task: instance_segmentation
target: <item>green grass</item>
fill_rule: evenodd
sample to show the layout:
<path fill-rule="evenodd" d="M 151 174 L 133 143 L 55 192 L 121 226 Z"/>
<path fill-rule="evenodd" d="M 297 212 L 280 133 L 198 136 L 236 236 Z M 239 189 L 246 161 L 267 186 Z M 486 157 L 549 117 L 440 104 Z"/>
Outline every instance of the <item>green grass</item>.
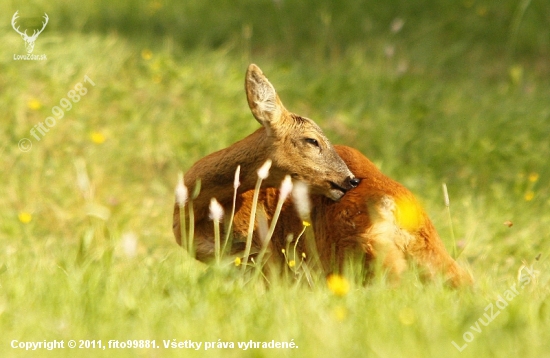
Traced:
<path fill-rule="evenodd" d="M 3 14 L 0 56 L 0 110 L 4 125 L 0 129 L 0 350 L 6 357 L 63 356 L 336 356 L 341 357 L 372 356 L 544 356 L 550 347 L 550 325 L 548 263 L 550 116 L 548 3 L 532 0 L 516 28 L 512 26 L 521 2 L 507 1 L 497 6 L 479 0 L 448 6 L 441 0 L 381 4 L 366 2 L 347 7 L 326 2 L 255 2 L 218 2 L 215 8 L 196 2 L 139 2 L 131 8 L 127 3 L 102 1 L 86 4 L 36 2 L 34 7 L 9 1 L 0 5 Z M 209 268 L 189 258 L 175 243 L 171 231 L 171 213 L 177 174 L 208 153 L 227 146 L 259 127 L 249 112 L 243 89 L 244 72 L 249 61 L 258 63 L 276 87 L 288 109 L 316 120 L 333 142 L 356 147 L 421 199 L 449 249 L 452 241 L 441 189 L 443 181 L 448 184 L 455 237 L 465 247 L 459 261 L 475 275 L 475 289 L 450 291 L 439 282 L 421 286 L 413 270 L 396 289 L 388 286 L 381 277 L 366 287 L 352 268 L 346 274 L 352 288 L 343 298 L 333 294 L 317 274 L 315 287 L 275 281 L 268 290 L 260 283 L 241 284 L 238 270 Z M 231 341 L 294 341 L 299 349 L 214 350 L 194 352 L 165 349 L 26 351 L 9 348 L 12 341 L 155 339 L 161 347 L 162 340 Z M 47 53 L 48 61 L 13 61 L 13 54 L 24 54 L 23 40 L 10 28 L 9 19 L 18 8 L 23 19 L 48 13 L 51 22 L 35 43 L 35 54 Z M 484 308 L 515 283 L 523 261 L 541 272 L 480 334 L 470 328 L 485 313 Z M 96 83 L 39 142 L 28 131 L 51 114 L 52 109 L 86 75 Z M 122 238 L 137 237 L 136 256 L 125 255 Z M 451 342 L 463 345 L 463 333 L 471 331 L 475 339 L 460 353 Z M 17 146 L 21 138 L 30 138 L 33 149 L 23 153 Z M 403 28 L 394 34 L 389 26 L 396 17 L 405 20 Z"/>

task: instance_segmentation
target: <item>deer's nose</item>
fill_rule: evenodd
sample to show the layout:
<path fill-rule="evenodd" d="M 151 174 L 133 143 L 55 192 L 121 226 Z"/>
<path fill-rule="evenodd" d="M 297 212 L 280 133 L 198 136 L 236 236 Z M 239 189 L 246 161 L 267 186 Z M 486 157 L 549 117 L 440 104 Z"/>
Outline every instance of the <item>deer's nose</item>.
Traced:
<path fill-rule="evenodd" d="M 349 181 L 350 186 L 353 188 L 357 187 L 360 184 L 361 180 L 357 178 L 350 178 Z"/>

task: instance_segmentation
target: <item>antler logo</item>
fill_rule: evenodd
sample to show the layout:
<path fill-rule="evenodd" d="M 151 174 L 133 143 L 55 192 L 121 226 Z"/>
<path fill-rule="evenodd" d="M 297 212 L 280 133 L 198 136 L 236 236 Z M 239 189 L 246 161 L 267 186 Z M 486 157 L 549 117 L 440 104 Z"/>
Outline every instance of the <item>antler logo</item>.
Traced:
<path fill-rule="evenodd" d="M 40 30 L 34 30 L 32 35 L 30 36 L 27 35 L 27 29 L 23 33 L 19 29 L 19 25 L 16 29 L 16 21 L 18 17 L 18 11 L 16 11 L 12 18 L 11 24 L 14 29 L 17 33 L 21 35 L 21 36 L 25 42 L 25 46 L 28 54 L 32 53 L 34 49 L 34 45 L 36 40 L 39 35 L 45 28 L 47 24 L 49 19 L 47 14 L 44 15 L 45 22 L 41 23 L 44 24 Z"/>

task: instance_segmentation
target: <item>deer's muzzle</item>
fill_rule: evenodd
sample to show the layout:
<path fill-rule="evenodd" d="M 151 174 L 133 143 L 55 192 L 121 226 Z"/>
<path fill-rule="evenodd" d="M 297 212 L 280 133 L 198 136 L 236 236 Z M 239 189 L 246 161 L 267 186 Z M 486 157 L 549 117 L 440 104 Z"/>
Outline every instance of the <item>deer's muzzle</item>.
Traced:
<path fill-rule="evenodd" d="M 332 200 L 337 201 L 339 200 L 344 196 L 346 192 L 358 186 L 360 182 L 360 179 L 354 177 L 348 176 L 342 184 L 338 184 L 334 182 L 330 182 L 331 188 L 327 196 Z"/>

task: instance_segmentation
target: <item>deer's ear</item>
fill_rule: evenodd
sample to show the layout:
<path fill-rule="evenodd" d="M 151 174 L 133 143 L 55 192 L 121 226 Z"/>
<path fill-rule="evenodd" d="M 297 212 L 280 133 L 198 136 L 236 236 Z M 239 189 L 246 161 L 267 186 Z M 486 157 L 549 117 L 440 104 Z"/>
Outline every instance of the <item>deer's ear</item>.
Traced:
<path fill-rule="evenodd" d="M 249 65 L 246 75 L 245 86 L 248 103 L 252 113 L 257 120 L 259 122 L 268 129 L 273 129 L 281 119 L 285 109 L 280 100 L 273 86 L 264 75 L 260 68 L 254 64 Z"/>

